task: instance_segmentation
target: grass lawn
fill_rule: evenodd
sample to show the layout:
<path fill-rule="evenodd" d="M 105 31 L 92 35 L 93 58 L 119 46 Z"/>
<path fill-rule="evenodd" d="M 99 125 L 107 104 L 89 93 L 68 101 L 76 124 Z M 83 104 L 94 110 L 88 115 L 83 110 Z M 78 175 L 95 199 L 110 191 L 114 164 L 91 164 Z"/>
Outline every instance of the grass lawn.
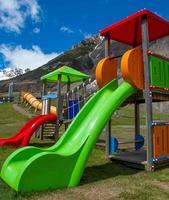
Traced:
<path fill-rule="evenodd" d="M 24 200 L 28 199 L 33 200 L 51 200 L 55 199 L 62 200 L 74 200 L 78 199 L 91 200 L 124 200 L 169 200 L 169 167 L 167 168 L 161 169 L 152 173 L 147 173 L 144 171 L 132 169 L 122 165 L 110 162 L 105 159 L 105 154 L 103 150 L 96 148 L 94 148 L 93 152 L 88 162 L 80 184 L 78 187 L 67 189 L 48 191 L 36 193 L 17 193 L 11 189 L 4 183 L 0 179 L 0 200 L 14 200 L 12 199 Z M 11 104 L 0 104 L 0 137 L 3 137 L 15 134 L 20 127 L 28 120 L 28 118 L 14 111 Z M 4 161 L 10 153 L 15 150 L 4 146 L 4 148 L 0 148 L 0 169 Z M 33 138 L 31 142 L 37 145 L 39 141 Z M 123 132 L 118 128 L 114 130 L 117 130 L 117 134 Z M 52 142 L 48 141 L 48 145 L 52 145 Z M 130 132 L 130 128 L 126 129 Z M 125 125 L 127 125 L 127 120 Z"/>

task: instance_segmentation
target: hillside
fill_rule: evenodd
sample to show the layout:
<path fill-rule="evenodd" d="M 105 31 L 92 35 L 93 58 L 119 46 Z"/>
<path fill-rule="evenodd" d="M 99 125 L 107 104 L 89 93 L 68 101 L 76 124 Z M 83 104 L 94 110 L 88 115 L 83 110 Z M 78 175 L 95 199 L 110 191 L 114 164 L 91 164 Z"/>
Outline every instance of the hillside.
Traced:
<path fill-rule="evenodd" d="M 78 44 L 73 46 L 71 49 L 55 58 L 51 60 L 47 63 L 34 70 L 17 77 L 13 78 L 9 80 L 3 81 L 0 82 L 0 92 L 6 92 L 7 90 L 8 84 L 11 80 L 14 82 L 15 86 L 15 91 L 19 91 L 23 89 L 28 89 L 34 91 L 40 91 L 42 86 L 40 79 L 41 76 L 54 70 L 61 66 L 66 65 L 67 65 L 81 71 L 86 73 L 92 76 L 94 76 L 95 68 L 96 65 L 99 60 L 104 57 L 104 41 L 98 36 L 94 36 L 90 38 L 82 41 Z M 169 52 L 169 37 L 167 36 L 157 41 L 152 43 L 150 48 L 153 52 L 169 57 L 168 50 Z M 112 41 L 112 45 L 111 51 L 113 56 L 117 56 L 122 54 L 130 47 L 126 45 L 122 44 L 118 42 Z"/>

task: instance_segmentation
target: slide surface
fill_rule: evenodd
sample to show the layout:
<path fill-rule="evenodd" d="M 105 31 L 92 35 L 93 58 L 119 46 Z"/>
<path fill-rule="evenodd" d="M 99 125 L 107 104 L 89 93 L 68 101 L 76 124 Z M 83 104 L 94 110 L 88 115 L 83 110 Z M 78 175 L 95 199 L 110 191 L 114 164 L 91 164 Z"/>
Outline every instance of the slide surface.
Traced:
<path fill-rule="evenodd" d="M 42 149 L 34 147 L 27 147 L 19 149 L 10 155 L 3 165 L 1 172 L 1 178 L 10 186 L 17 191 L 37 191 L 55 188 L 72 187 L 78 185 L 84 170 L 86 163 L 94 145 L 106 124 L 111 117 L 113 112 L 119 107 L 121 103 L 131 95 L 136 92 L 136 89 L 128 83 L 125 82 L 117 88 L 117 80 L 112 81 L 94 95 L 84 106 L 75 118 L 67 130 L 55 145 L 47 149 Z"/>
<path fill-rule="evenodd" d="M 56 119 L 56 115 L 52 114 L 48 114 L 50 115 L 42 115 L 35 117 L 31 119 L 21 128 L 17 134 L 9 138 L 0 139 L 0 146 L 7 146 L 5 145 L 12 146 L 16 146 L 14 147 L 23 146 L 27 146 L 29 143 L 31 137 L 36 130 L 43 124 L 48 121 L 55 121 Z"/>

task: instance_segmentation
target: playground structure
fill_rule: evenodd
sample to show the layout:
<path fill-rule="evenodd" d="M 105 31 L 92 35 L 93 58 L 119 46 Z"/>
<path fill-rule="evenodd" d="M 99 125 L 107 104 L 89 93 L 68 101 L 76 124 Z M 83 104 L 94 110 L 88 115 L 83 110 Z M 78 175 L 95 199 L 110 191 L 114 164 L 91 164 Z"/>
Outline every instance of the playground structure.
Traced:
<path fill-rule="evenodd" d="M 36 135 L 42 139 L 45 137 L 58 139 L 59 135 L 59 127 L 64 124 L 66 130 L 68 126 L 79 111 L 83 106 L 88 99 L 94 94 L 98 88 L 93 80 L 87 75 L 69 67 L 65 66 L 60 68 L 41 77 L 41 79 L 43 82 L 42 101 L 40 101 L 33 96 L 30 92 L 21 92 L 21 101 L 26 103 L 27 106 L 28 104 L 35 109 L 35 111 L 40 110 L 42 111 L 42 115 L 51 113 L 52 114 L 56 114 L 56 107 L 51 105 L 51 100 L 56 99 L 56 104 L 59 109 L 57 114 L 58 116 L 57 123 L 52 122 L 52 124 L 46 123 L 42 125 L 40 132 Z M 47 92 L 47 83 L 58 83 L 57 87 L 57 91 L 60 91 L 60 94 L 56 93 Z M 79 84 L 72 89 L 70 85 L 81 82 L 83 83 Z M 66 86 L 65 90 L 61 89 L 61 84 Z M 61 77 L 59 81 L 59 76 Z"/>
<path fill-rule="evenodd" d="M 8 92 L 7 96 L 0 96 L 0 102 L 12 102 L 14 98 L 13 95 L 13 91 L 14 83 L 12 82 L 11 81 L 8 85 Z"/>
<path fill-rule="evenodd" d="M 43 92 L 42 94 L 45 98 L 46 92 L 47 83 L 53 83 L 57 82 L 57 103 L 56 101 L 57 113 L 56 128 L 55 132 L 54 137 L 56 140 L 59 138 L 59 127 L 60 127 L 62 123 L 66 124 L 65 129 L 67 128 L 67 124 L 74 118 L 79 111 L 79 102 L 77 98 L 75 96 L 74 99 L 70 99 L 70 96 L 67 96 L 66 99 L 62 94 L 62 89 L 61 84 L 66 84 L 67 86 L 66 93 L 70 92 L 71 84 L 87 80 L 89 77 L 89 76 L 85 74 L 67 66 L 62 66 L 62 67 L 41 77 L 41 79 L 43 82 Z M 64 109 L 64 108 L 72 107 L 69 110 L 65 109 L 64 111 L 64 115 L 66 118 L 66 120 L 64 120 L 63 115 L 63 109 Z M 50 100 L 46 106 L 49 107 L 43 110 L 49 110 L 50 104 Z M 42 134 L 41 132 L 42 137 L 40 138 L 43 138 L 43 127 L 42 130 Z M 45 99 L 46 100 L 47 100 L 49 96 L 47 95 Z M 65 99 L 67 100 L 64 102 Z M 70 121 L 67 120 L 69 119 Z M 71 118 L 70 116 L 71 114 Z"/>
<path fill-rule="evenodd" d="M 47 149 L 43 149 L 32 147 L 28 147 L 20 149 L 11 154 L 4 164 L 1 171 L 1 178 L 11 187 L 17 191 L 37 191 L 56 188 L 72 187 L 78 185 L 84 170 L 86 163 L 94 145 L 105 126 L 107 131 L 106 144 L 106 152 L 107 158 L 114 160 L 118 160 L 134 164 L 144 165 L 147 171 L 152 171 L 157 167 L 169 163 L 169 150 L 168 123 L 164 122 L 153 122 L 152 102 L 166 101 L 169 100 L 168 74 L 169 66 L 168 60 L 149 51 L 149 42 L 153 41 L 169 34 L 169 22 L 161 18 L 147 10 L 143 10 L 101 31 L 100 34 L 105 37 L 105 58 L 98 63 L 96 70 L 96 79 L 98 84 L 101 89 L 87 101 L 65 132 L 55 145 Z M 117 152 L 118 140 L 112 137 L 111 128 L 111 118 L 113 113 L 123 104 L 129 104 L 135 104 L 135 137 L 133 141 L 135 144 L 135 151 L 127 152 Z M 133 48 L 127 51 L 121 58 L 121 72 L 124 82 L 118 86 L 117 71 L 117 60 L 111 56 L 110 47 L 110 40 L 112 39 L 131 45 Z M 144 139 L 140 134 L 140 118 L 139 105 L 145 102 L 146 118 L 146 131 L 147 143 L 146 148 L 142 150 Z M 59 86 L 57 95 L 60 95 Z M 137 46 L 142 45 L 142 48 Z"/>
<path fill-rule="evenodd" d="M 142 44 L 142 49 L 140 48 L 126 52 L 121 61 L 121 65 L 126 67 L 122 68 L 122 73 L 126 80 L 137 88 L 139 91 L 124 103 L 130 103 L 135 105 L 135 147 L 140 145 L 143 146 L 144 142 L 143 138 L 139 138 L 139 142 L 136 136 L 140 136 L 140 115 L 139 106 L 141 103 L 145 103 L 146 117 L 146 134 L 147 144 L 146 149 L 138 152 L 137 151 L 131 152 L 117 153 L 118 142 L 111 135 L 111 119 L 109 122 L 107 129 L 107 158 L 114 160 L 119 160 L 135 165 L 145 166 L 146 170 L 151 171 L 157 167 L 169 163 L 167 149 L 169 148 L 168 143 L 168 123 L 164 122 L 154 122 L 153 117 L 152 102 L 169 101 L 169 74 L 168 76 L 169 64 L 168 59 L 149 51 L 149 43 L 164 36 L 169 35 L 169 22 L 147 10 L 143 10 L 100 31 L 101 36 L 105 36 L 105 57 L 110 56 L 110 40 L 114 40 L 136 47 Z"/>
<path fill-rule="evenodd" d="M 28 92 L 21 92 L 21 101 L 26 102 L 32 106 L 36 110 L 42 110 L 42 115 L 40 115 L 31 119 L 13 136 L 9 138 L 1 139 L 0 140 L 0 146 L 12 146 L 17 147 L 22 146 L 26 146 L 28 145 L 32 135 L 35 133 L 35 136 L 39 136 L 42 140 L 45 132 L 50 132 L 50 135 L 47 135 L 53 138 L 54 137 L 56 133 L 56 129 L 57 113 L 56 107 L 50 105 L 50 99 L 55 98 L 56 98 L 56 94 L 52 94 L 44 95 L 42 98 L 42 102 L 41 102 L 31 94 Z M 70 83 L 80 81 L 83 77 L 83 81 L 84 80 L 88 78 L 88 76 L 82 73 L 68 67 L 62 67 L 62 68 L 53 72 L 51 77 L 51 73 L 44 76 L 46 80 L 46 77 L 53 81 L 56 81 L 56 73 L 60 72 L 61 71 L 65 73 L 67 78 L 68 76 L 69 78 L 69 86 L 70 88 Z M 62 75 L 62 77 L 61 81 L 66 82 L 64 77 Z M 75 112 L 74 112 L 71 119 L 77 114 L 77 109 L 75 114 Z M 55 75 L 54 79 L 51 78 Z M 67 71 L 70 71 L 68 75 Z M 71 77 L 72 75 L 73 79 L 72 81 Z M 62 105 L 63 104 L 58 105 L 61 107 Z M 71 76 L 70 76 L 70 72 L 71 72 Z M 44 90 L 44 94 L 46 93 Z M 45 136 L 47 136 L 46 133 Z M 10 92 L 11 94 L 11 89 Z M 78 104 L 79 106 L 79 101 Z M 66 68 L 66 72 L 65 71 Z"/>

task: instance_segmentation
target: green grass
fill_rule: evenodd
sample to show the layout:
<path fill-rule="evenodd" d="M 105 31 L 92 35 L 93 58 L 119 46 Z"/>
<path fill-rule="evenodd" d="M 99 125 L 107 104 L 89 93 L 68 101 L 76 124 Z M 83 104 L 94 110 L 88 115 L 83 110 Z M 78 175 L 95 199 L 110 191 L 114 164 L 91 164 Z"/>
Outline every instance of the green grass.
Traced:
<path fill-rule="evenodd" d="M 93 152 L 89 159 L 80 184 L 78 187 L 68 189 L 56 190 L 42 192 L 28 193 L 17 193 L 11 189 L 4 183 L 0 179 L 0 200 L 36 200 L 56 199 L 65 200 L 73 200 L 77 199 L 92 200 L 150 200 L 169 200 L 169 168 L 162 169 L 151 173 L 147 173 L 144 171 L 132 169 L 120 164 L 108 162 L 105 158 L 105 153 L 102 149 L 94 148 Z M 0 127 L 1 133 L 0 137 L 2 137 L 15 134 L 20 127 L 29 119 L 21 114 L 15 112 L 12 108 L 11 104 L 0 104 Z M 5 148 L 0 148 L 0 169 L 3 163 L 10 153 L 15 150 L 8 147 L 3 147 Z M 133 130 L 130 128 L 121 129 L 118 127 L 112 129 L 118 134 L 125 135 L 129 135 Z M 42 145 L 39 140 L 33 138 L 31 142 L 37 144 Z M 132 113 L 125 108 L 122 112 L 127 113 L 127 112 Z M 47 144 L 52 146 L 52 141 Z"/>
<path fill-rule="evenodd" d="M 10 103 L 3 103 L 5 104 L 0 104 L 0 131 L 1 137 L 6 137 L 13 134 L 17 132 L 22 125 L 28 120 L 28 117 L 24 116 L 19 113 L 14 111 Z"/>

